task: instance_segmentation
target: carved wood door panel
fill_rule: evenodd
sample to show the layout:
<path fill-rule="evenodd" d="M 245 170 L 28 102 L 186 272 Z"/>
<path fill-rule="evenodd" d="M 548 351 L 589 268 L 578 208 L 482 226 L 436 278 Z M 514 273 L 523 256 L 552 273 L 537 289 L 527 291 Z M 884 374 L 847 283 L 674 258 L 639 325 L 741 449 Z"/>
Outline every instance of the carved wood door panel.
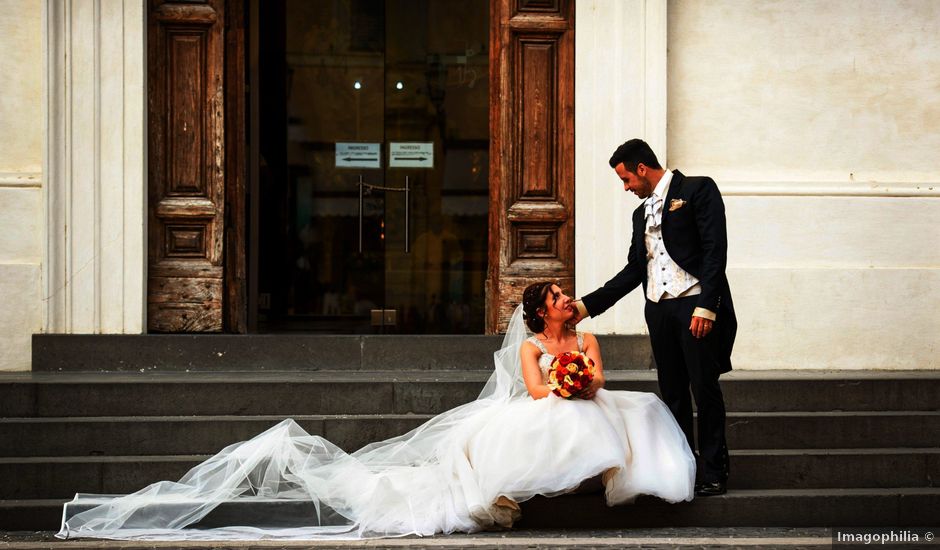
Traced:
<path fill-rule="evenodd" d="M 490 123 L 491 127 L 490 174 L 490 249 L 487 285 L 487 333 L 504 331 L 526 285 L 541 280 L 553 280 L 570 292 L 574 286 L 574 0 L 492 0 Z"/>
<path fill-rule="evenodd" d="M 224 93 L 224 0 L 207 0 L 200 3 L 150 0 L 148 13 L 149 217 L 148 330 L 160 332 L 222 331 L 223 326 L 223 255 L 225 200 Z"/>

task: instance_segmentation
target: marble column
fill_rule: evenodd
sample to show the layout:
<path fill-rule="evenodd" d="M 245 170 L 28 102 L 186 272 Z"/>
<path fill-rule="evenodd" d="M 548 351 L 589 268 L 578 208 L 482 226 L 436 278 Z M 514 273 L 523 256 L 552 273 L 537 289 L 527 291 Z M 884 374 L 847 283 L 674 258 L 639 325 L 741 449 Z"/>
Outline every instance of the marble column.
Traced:
<path fill-rule="evenodd" d="M 46 141 L 44 168 L 48 183 L 44 188 L 46 241 L 44 266 L 44 329 L 52 333 L 142 333 L 145 327 L 146 267 L 146 32 L 144 0 L 47 0 L 44 7 Z"/>

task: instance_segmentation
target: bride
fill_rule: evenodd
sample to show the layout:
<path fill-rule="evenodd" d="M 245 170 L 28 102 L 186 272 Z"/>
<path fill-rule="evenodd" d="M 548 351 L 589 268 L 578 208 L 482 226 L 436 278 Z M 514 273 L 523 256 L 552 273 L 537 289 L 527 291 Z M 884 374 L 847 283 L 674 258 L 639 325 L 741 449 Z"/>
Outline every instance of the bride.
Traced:
<path fill-rule="evenodd" d="M 683 433 L 662 401 L 653 393 L 606 390 L 599 344 L 592 334 L 571 331 L 565 324 L 574 314 L 570 300 L 555 283 L 543 282 L 527 286 L 509 325 L 502 347 L 494 355 L 495 369 L 477 400 L 440 414 L 406 434 L 347 453 L 320 436 L 310 435 L 289 418 L 250 440 L 232 445 L 192 469 L 178 482 L 162 481 L 124 496 L 79 494 L 65 505 L 59 538 L 89 537 L 115 539 L 175 540 L 362 538 L 477 531 L 497 527 L 510 527 L 520 516 L 519 503 L 537 495 L 553 496 L 573 491 L 587 478 L 602 477 L 607 505 L 630 503 L 641 493 L 676 502 L 692 499 L 696 464 Z M 585 353 L 595 361 L 598 372 L 592 384 L 571 399 L 558 398 L 547 386 L 547 372 L 556 354 L 575 350 Z"/>

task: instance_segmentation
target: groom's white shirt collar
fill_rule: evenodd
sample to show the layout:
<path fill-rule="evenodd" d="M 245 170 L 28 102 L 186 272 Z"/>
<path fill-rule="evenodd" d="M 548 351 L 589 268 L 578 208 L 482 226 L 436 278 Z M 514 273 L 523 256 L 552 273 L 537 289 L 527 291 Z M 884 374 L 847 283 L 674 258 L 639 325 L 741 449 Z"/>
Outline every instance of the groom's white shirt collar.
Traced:
<path fill-rule="evenodd" d="M 654 189 L 653 194 L 657 196 L 658 200 L 664 200 L 667 195 L 670 184 L 673 177 L 673 171 L 666 169 L 662 177 Z"/>
<path fill-rule="evenodd" d="M 645 201 L 645 217 L 652 218 L 651 224 L 654 226 L 659 226 L 662 218 L 663 204 L 664 200 L 668 193 L 673 174 L 668 168 L 654 188 L 651 194 Z"/>

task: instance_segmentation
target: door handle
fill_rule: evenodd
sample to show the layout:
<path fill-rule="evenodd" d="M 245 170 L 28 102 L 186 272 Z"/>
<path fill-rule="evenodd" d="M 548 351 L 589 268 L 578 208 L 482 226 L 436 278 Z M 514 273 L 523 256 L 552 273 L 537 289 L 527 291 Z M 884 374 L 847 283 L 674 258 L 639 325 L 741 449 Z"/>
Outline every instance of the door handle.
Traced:
<path fill-rule="evenodd" d="M 360 174 L 358 184 L 359 195 L 358 208 L 359 227 L 358 244 L 358 250 L 360 254 L 363 252 L 363 212 L 364 190 L 366 187 L 370 190 L 375 189 L 394 192 L 404 192 L 405 204 L 404 253 L 410 253 L 410 180 L 409 176 L 405 176 L 405 184 L 403 188 L 381 186 L 364 183 L 362 175 Z"/>
<path fill-rule="evenodd" d="M 359 175 L 358 190 L 358 221 L 359 219 L 358 251 L 361 255 L 363 251 L 363 205 L 364 185 L 362 174 Z"/>
<path fill-rule="evenodd" d="M 404 243 L 404 251 L 406 254 L 410 252 L 410 238 L 409 234 L 410 224 L 410 192 L 409 177 L 406 175 L 405 180 L 404 194 L 405 200 L 405 214 Z"/>

